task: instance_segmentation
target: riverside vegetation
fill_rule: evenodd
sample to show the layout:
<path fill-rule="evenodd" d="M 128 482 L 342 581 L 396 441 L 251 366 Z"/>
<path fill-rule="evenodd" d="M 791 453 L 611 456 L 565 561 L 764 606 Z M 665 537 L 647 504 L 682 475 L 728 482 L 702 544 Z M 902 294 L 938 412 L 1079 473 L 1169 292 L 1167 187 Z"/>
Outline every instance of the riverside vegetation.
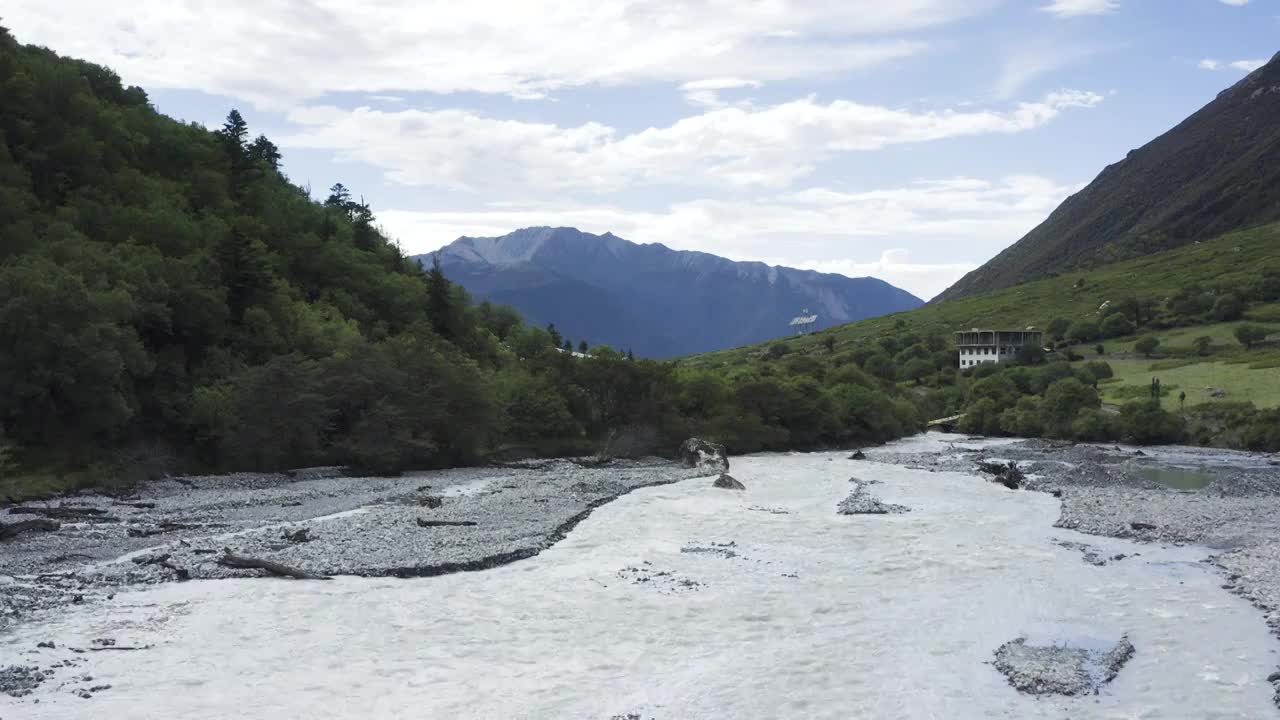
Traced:
<path fill-rule="evenodd" d="M 906 391 L 858 372 L 826 385 L 802 374 L 777 374 L 767 365 L 712 377 L 679 373 L 671 364 L 632 359 L 602 346 L 583 359 L 561 351 L 555 328 L 528 327 L 512 309 L 472 301 L 436 267 L 425 271 L 380 232 L 370 207 L 338 183 L 321 204 L 282 174 L 280 151 L 233 110 L 217 132 L 158 114 L 145 93 L 103 67 L 19 43 L 0 27 L 0 331 L 0 499 L 15 500 L 79 487 L 127 484 L 173 472 L 262 470 L 337 463 L 367 474 L 456 465 L 511 455 L 671 451 L 692 432 L 714 436 L 736 452 L 886 440 L 920 430 L 922 417 Z"/>
<path fill-rule="evenodd" d="M 764 363 L 819 379 L 858 371 L 885 382 L 896 382 L 929 419 L 965 414 L 958 426 L 963 432 L 1141 443 L 1190 443 L 1251 450 L 1280 450 L 1280 298 L 1280 264 L 1275 260 L 1280 224 L 1270 224 L 1101 268 L 1071 271 L 997 291 L 930 304 L 918 310 L 863 321 L 775 343 L 702 355 L 681 361 L 683 372 L 721 373 Z M 1043 328 L 1051 352 L 1029 351 L 1013 363 L 956 370 L 954 352 L 946 339 L 951 331 L 973 327 L 1028 327 Z M 1161 379 L 1159 397 L 1152 396 L 1151 381 Z"/>
<path fill-rule="evenodd" d="M 1273 406 L 1254 407 L 1243 393 L 1201 406 L 1142 396 L 1141 372 L 1122 363 L 1231 363 L 1270 379 L 1280 364 L 1267 336 L 1280 320 L 1280 268 L 1268 259 L 1280 230 L 1272 225 L 1151 256 L 836 328 L 803 338 L 659 363 L 598 346 L 582 358 L 561 350 L 571 342 L 550 328 L 528 327 L 513 309 L 472 300 L 436 266 L 424 270 L 380 231 L 370 207 L 338 183 L 321 203 L 283 174 L 279 149 L 233 110 L 217 132 L 160 115 L 140 88 L 126 87 L 106 68 L 22 44 L 0 31 L 0 344 L 0 498 L 16 500 L 79 487 L 127 484 L 174 472 L 284 469 L 312 465 L 345 465 L 363 474 L 470 464 L 516 456 L 602 453 L 632 455 L 671 450 L 692 433 L 722 442 L 734 453 L 881 442 L 919 431 L 927 418 L 964 413 L 963 431 L 1096 440 L 1190 441 L 1260 449 L 1280 448 L 1280 418 Z M 1046 327 L 1059 346 L 1058 361 L 1030 353 L 1019 366 L 957 370 L 950 331 L 992 323 Z M 1169 340 L 1130 351 L 1134 332 Z M 1081 359 L 1097 342 L 1113 343 L 1111 356 Z M 1197 331 L 1184 347 L 1171 333 Z"/>

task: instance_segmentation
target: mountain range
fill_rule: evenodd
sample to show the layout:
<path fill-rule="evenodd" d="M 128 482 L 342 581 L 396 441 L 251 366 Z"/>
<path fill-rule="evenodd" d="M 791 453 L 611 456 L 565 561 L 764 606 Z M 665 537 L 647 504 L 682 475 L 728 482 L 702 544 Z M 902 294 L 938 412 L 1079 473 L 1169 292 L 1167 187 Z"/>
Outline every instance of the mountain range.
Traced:
<path fill-rule="evenodd" d="M 921 299 L 883 281 L 730 260 L 707 253 L 673 250 L 661 244 L 636 244 L 609 233 L 596 235 L 565 227 L 525 228 L 500 237 L 462 237 L 437 252 L 445 273 L 476 297 L 516 307 L 531 324 L 553 323 L 567 339 L 628 349 L 643 357 L 671 357 L 758 342 L 795 332 L 788 323 L 799 315 L 816 315 L 819 328 L 922 306 Z M 417 256 L 429 265 L 432 254 Z"/>
<path fill-rule="evenodd" d="M 995 290 L 1073 268 L 1088 267 L 1159 252 L 1231 231 L 1280 220 L 1280 58 L 1279 54 L 1172 129 L 1103 170 L 1092 183 L 1065 201 L 1040 226 L 935 298 L 933 302 Z"/>

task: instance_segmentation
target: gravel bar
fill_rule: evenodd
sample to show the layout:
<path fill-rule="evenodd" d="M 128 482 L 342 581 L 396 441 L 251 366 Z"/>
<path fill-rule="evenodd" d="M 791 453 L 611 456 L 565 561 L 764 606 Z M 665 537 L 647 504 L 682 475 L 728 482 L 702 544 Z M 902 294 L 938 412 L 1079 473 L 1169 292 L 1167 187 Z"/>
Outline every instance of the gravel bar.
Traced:
<path fill-rule="evenodd" d="M 33 614 L 101 598 L 130 587 L 190 579 L 250 577 L 266 574 L 261 570 L 228 567 L 218 562 L 228 551 L 316 576 L 334 575 L 420 577 L 488 568 L 534 556 L 559 540 L 595 508 L 635 489 L 714 475 L 705 469 L 689 469 L 659 458 L 613 461 L 604 466 L 572 460 L 530 462 L 501 467 L 415 473 L 396 478 L 344 478 L 337 468 L 320 468 L 281 474 L 243 473 L 219 476 L 188 477 L 154 482 L 127 499 L 87 494 L 0 510 L 0 524 L 48 516 L 61 525 L 56 531 L 24 533 L 0 545 L 0 632 Z"/>

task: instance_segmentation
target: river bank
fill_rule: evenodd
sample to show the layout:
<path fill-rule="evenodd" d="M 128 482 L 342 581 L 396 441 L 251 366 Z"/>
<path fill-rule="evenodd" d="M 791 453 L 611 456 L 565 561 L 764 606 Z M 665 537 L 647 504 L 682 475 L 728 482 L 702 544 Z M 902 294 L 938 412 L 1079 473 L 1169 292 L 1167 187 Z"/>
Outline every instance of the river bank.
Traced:
<path fill-rule="evenodd" d="M 0 632 L 32 615 L 62 607 L 97 602 L 127 588 L 175 581 L 252 577 L 261 571 L 230 567 L 220 562 L 227 553 L 271 562 L 312 576 L 421 577 L 492 567 L 535 555 L 558 540 L 594 508 L 632 490 L 710 474 L 657 458 L 613 461 L 606 467 L 591 467 L 588 460 L 537 461 L 500 468 L 474 468 L 411 474 L 394 478 L 344 478 L 335 467 L 276 474 L 241 473 L 229 475 L 176 478 L 146 485 L 138 494 L 122 499 L 89 493 L 56 501 L 0 510 L 0 524 L 47 517 L 60 525 L 55 532 L 30 531 L 5 543 L 0 561 Z"/>
<path fill-rule="evenodd" d="M 17 585 L 35 586 L 40 562 L 57 562 L 99 596 L 78 606 L 38 609 L 0 636 L 1 664 L 27 670 L 0 681 L 32 685 L 31 672 L 49 673 L 22 698 L 0 698 L 0 717 L 74 717 L 86 707 L 105 715 L 391 717 L 407 708 L 441 717 L 930 717 L 1112 718 L 1130 715 L 1259 718 L 1275 715 L 1267 675 L 1280 666 L 1280 646 L 1248 604 L 1224 592 L 1222 568 L 1265 553 L 1276 470 L 1268 457 L 1177 448 L 1137 450 L 929 436 L 866 450 L 862 461 L 840 452 L 735 457 L 732 472 L 746 490 L 715 489 L 706 474 L 656 462 L 591 469 L 564 461 L 528 468 L 455 471 L 371 482 L 352 498 L 334 477 L 186 479 L 133 502 L 157 507 L 110 506 L 119 523 L 84 523 L 71 545 L 57 533 L 27 536 L 6 561 Z M 1132 658 L 1074 698 L 1030 697 L 1013 675 L 1043 660 L 1035 647 L 1108 651 L 1132 640 Z M 329 583 L 219 578 L 257 574 L 216 563 L 223 547 L 337 578 Z M 1012 491 L 974 477 L 979 460 L 1016 460 L 1038 493 Z M 1153 467 L 1212 469 L 1206 488 L 1184 493 L 1150 481 L 1140 470 Z M 402 581 L 513 551 L 526 560 L 485 571 Z M 127 530 L 183 522 L 214 526 L 140 538 Z M 1268 587 L 1274 576 L 1248 568 L 1232 585 Z M 92 552 L 126 555 L 88 562 L 58 556 Z M 1189 538 L 1202 526 L 1216 543 L 1210 551 Z M 842 515 L 852 505 L 902 513 Z M 574 517 L 582 523 L 550 548 Z M 179 583 L 173 565 L 197 579 Z"/>

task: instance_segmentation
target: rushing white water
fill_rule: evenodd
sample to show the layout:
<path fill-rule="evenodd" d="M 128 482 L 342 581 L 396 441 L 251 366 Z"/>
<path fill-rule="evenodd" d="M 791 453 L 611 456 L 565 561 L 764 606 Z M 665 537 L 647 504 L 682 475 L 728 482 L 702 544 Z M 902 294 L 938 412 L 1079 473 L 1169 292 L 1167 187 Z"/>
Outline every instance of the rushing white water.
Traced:
<path fill-rule="evenodd" d="M 1248 718 L 1279 718 L 1265 675 L 1277 665 L 1277 648 L 1258 612 L 1220 588 L 1221 578 L 1201 563 L 1203 549 L 1150 547 L 1052 529 L 1058 502 L 1046 495 L 1016 492 L 961 474 L 923 472 L 825 454 L 760 456 L 733 460 L 733 474 L 749 488 L 741 493 L 713 489 L 707 479 L 638 491 L 598 510 L 555 547 L 535 558 L 494 570 L 418 580 L 340 578 L 328 584 L 262 580 L 194 582 L 119 594 L 112 603 L 65 615 L 51 624 L 24 627 L 0 647 L 0 655 L 14 656 L 43 639 L 85 648 L 93 638 L 112 637 L 123 645 L 154 645 L 146 651 L 88 653 L 82 671 L 113 687 L 87 701 L 47 686 L 29 699 L 0 698 L 0 718 L 609 718 L 617 714 L 672 720 L 699 718 Z M 1107 643 L 1128 632 L 1138 654 L 1099 696 L 1037 699 L 1015 692 L 988 663 L 999 644 L 1022 635 L 1039 642 Z M 882 481 L 871 492 L 914 511 L 900 516 L 838 516 L 834 509 L 855 476 Z M 1053 540 L 1071 540 L 1137 556 L 1096 568 Z M 680 550 L 733 542 L 735 555 Z"/>

